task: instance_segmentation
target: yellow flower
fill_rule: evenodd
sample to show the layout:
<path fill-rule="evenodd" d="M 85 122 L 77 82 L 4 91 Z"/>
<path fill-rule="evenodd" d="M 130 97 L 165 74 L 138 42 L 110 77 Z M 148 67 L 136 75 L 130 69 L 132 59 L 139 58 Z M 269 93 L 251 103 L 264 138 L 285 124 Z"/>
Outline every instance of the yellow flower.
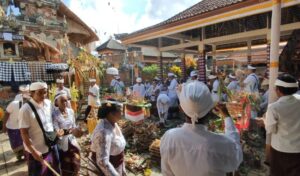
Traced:
<path fill-rule="evenodd" d="M 147 168 L 144 172 L 144 176 L 151 176 L 152 170 L 148 168 L 148 170 Z"/>
<path fill-rule="evenodd" d="M 182 73 L 181 68 L 179 66 L 173 65 L 170 69 L 170 71 L 177 75 L 181 75 Z"/>

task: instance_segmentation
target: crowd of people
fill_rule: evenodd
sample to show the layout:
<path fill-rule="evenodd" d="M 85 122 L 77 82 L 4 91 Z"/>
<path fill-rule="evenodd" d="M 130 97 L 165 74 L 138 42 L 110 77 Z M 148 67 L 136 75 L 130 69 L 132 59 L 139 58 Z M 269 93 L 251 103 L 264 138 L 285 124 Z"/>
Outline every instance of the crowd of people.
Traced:
<path fill-rule="evenodd" d="M 222 74 L 209 74 L 207 84 L 199 81 L 197 71 L 192 71 L 188 80 L 180 82 L 173 73 L 168 73 L 168 79 L 163 81 L 156 77 L 153 80 L 151 85 L 143 82 L 141 78 L 137 78 L 131 90 L 126 89 L 119 76 L 115 76 L 111 83 L 113 90 L 120 95 L 131 94 L 137 97 L 148 99 L 152 103 L 159 118 L 160 125 L 164 126 L 168 120 L 178 117 L 179 111 L 184 114 L 185 122 L 182 127 L 169 130 L 162 136 L 160 149 L 162 174 L 168 176 L 177 175 L 181 176 L 186 175 L 222 175 L 237 170 L 243 160 L 243 156 L 239 133 L 226 107 L 222 102 L 227 101 L 227 96 L 225 92 L 220 92 L 219 87 L 224 83 L 227 88 L 233 92 L 244 91 L 262 96 L 260 110 L 252 110 L 250 118 L 266 130 L 266 142 L 270 147 L 270 157 L 267 162 L 270 166 L 270 175 L 275 176 L 295 176 L 300 173 L 300 123 L 299 119 L 300 105 L 299 85 L 296 79 L 291 75 L 284 73 L 279 76 L 275 83 L 276 93 L 279 99 L 275 102 L 268 105 L 268 78 L 261 80 L 256 74 L 256 68 L 248 65 L 246 74 L 240 71 L 226 75 Z M 64 86 L 64 79 L 57 79 L 57 88 L 54 103 L 47 99 L 48 87 L 46 83 L 36 82 L 26 86 L 20 86 L 20 92 L 7 108 L 7 115 L 4 120 L 4 132 L 8 133 L 11 146 L 18 159 L 26 158 L 28 165 L 28 173 L 32 176 L 52 176 L 56 172 L 62 175 L 79 175 L 80 167 L 80 147 L 76 139 L 82 136 L 82 131 L 76 124 L 76 119 L 73 111 L 70 107 L 70 90 Z M 90 79 L 90 85 L 88 93 L 88 107 L 85 112 L 87 118 L 92 108 L 99 108 L 97 116 L 101 120 L 91 136 L 91 152 L 89 156 L 90 175 L 102 175 L 111 176 L 126 175 L 124 156 L 126 141 L 117 123 L 121 118 L 121 108 L 117 102 L 113 100 L 100 102 L 100 89 L 95 79 Z M 225 123 L 225 134 L 217 134 L 209 131 L 207 127 L 213 110 L 219 113 Z M 264 115 L 264 119 L 259 117 Z"/>

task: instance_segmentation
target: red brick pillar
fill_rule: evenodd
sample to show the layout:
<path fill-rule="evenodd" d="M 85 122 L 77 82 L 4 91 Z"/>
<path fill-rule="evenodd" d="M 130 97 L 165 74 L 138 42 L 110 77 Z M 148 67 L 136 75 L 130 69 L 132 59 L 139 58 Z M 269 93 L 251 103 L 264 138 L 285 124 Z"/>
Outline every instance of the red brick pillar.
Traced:
<path fill-rule="evenodd" d="M 163 79 L 163 61 L 162 54 L 161 51 L 158 57 L 158 61 L 159 71 L 159 77 L 162 81 Z"/>
<path fill-rule="evenodd" d="M 202 53 L 200 50 L 197 63 L 198 73 L 199 71 L 198 76 L 200 81 L 206 83 L 206 64 L 205 53 L 203 49 Z"/>
<path fill-rule="evenodd" d="M 184 80 L 186 80 L 187 77 L 186 72 L 186 67 L 185 56 L 184 53 L 181 57 L 181 65 L 182 75 L 181 75 Z"/>
<path fill-rule="evenodd" d="M 267 66 L 266 70 L 265 77 L 269 79 L 270 67 L 270 41 L 268 41 L 267 44 L 267 50 L 266 48 L 267 54 Z"/>

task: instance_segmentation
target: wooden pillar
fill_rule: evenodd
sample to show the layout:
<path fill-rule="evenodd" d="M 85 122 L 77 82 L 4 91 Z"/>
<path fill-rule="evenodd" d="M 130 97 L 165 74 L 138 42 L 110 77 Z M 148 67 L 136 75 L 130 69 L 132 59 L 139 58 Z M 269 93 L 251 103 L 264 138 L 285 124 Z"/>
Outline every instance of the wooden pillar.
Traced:
<path fill-rule="evenodd" d="M 200 81 L 206 83 L 206 66 L 205 51 L 203 43 L 201 43 L 198 47 L 198 56 L 199 54 L 197 63 L 198 71 L 198 76 Z"/>
<path fill-rule="evenodd" d="M 181 54 L 181 65 L 182 75 L 181 75 L 184 81 L 185 79 L 186 81 L 187 76 L 186 71 L 186 65 L 185 58 L 185 54 L 183 54 L 185 53 Z"/>
<path fill-rule="evenodd" d="M 251 65 L 252 61 L 250 60 L 252 60 L 251 49 L 251 40 L 247 41 L 247 64 L 250 65 Z"/>
<path fill-rule="evenodd" d="M 163 62 L 162 53 L 163 52 L 159 51 L 158 61 L 159 71 L 159 77 L 162 81 L 163 79 Z M 162 45 L 162 42 L 160 37 L 158 40 L 158 49 L 160 49 Z"/>
<path fill-rule="evenodd" d="M 279 51 L 280 35 L 281 15 L 281 0 L 273 0 L 272 13 L 271 33 L 270 53 L 270 64 L 269 66 L 270 70 L 269 89 L 270 93 L 269 94 L 269 103 L 273 103 L 277 98 L 274 86 L 275 80 L 276 80 L 278 76 L 279 60 Z"/>

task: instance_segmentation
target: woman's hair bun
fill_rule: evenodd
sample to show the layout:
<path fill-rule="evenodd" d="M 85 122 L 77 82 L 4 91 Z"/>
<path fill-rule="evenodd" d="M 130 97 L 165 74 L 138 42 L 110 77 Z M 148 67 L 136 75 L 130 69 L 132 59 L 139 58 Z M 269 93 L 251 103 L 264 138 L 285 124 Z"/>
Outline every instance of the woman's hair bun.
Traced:
<path fill-rule="evenodd" d="M 104 102 L 98 111 L 98 117 L 99 119 L 103 119 L 108 118 L 106 117 L 110 114 L 108 113 L 111 113 L 119 111 L 119 108 L 117 104 L 109 102 L 105 102 L 105 104 Z"/>

